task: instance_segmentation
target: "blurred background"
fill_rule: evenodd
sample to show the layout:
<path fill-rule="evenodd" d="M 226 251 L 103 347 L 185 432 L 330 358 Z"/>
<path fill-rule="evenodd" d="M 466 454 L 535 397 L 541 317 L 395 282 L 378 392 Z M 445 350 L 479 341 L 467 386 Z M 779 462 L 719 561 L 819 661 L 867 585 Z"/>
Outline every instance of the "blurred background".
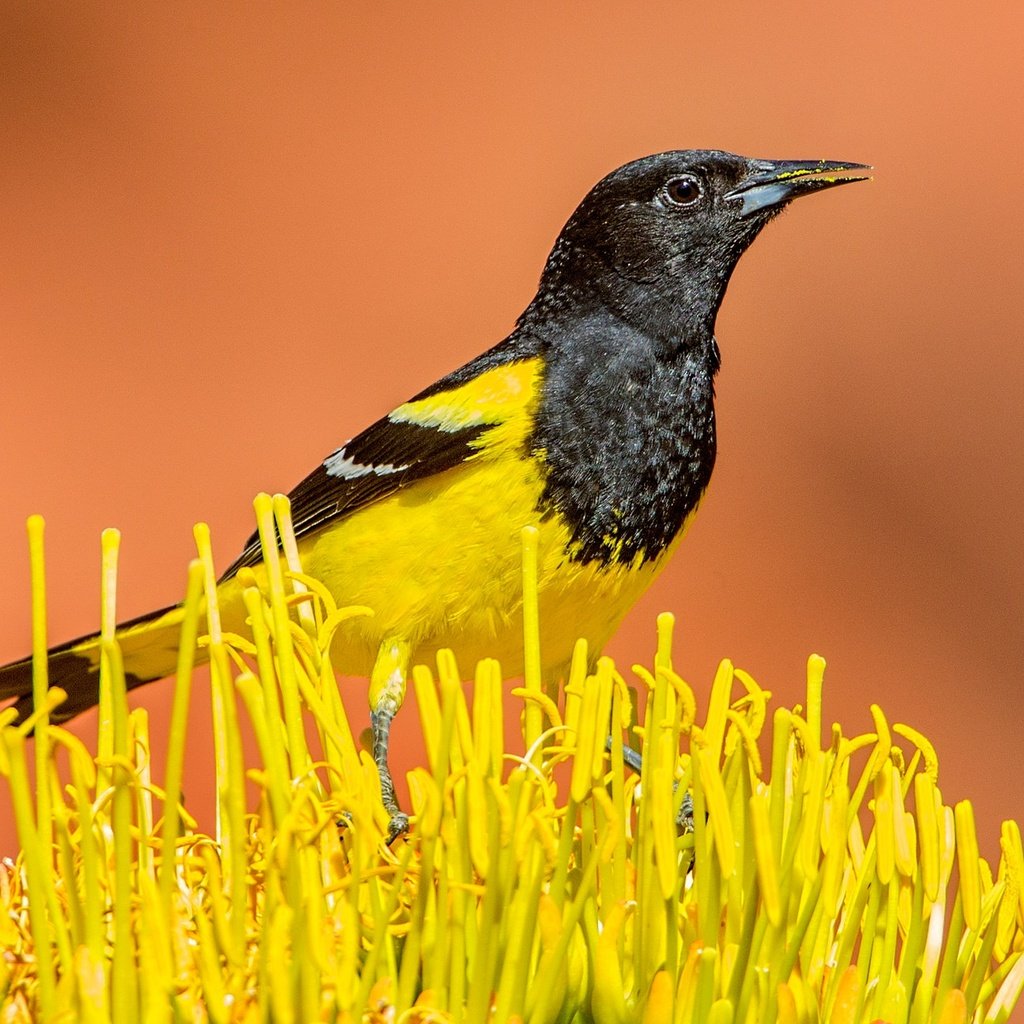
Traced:
<path fill-rule="evenodd" d="M 1018 3 L 890 5 L 618 3 L 378 5 L 141 5 L 107 2 L 72 5 L 4 4 L 0 54 L 0 487 L 0 663 L 22 656 L 30 647 L 26 516 L 46 516 L 51 642 L 63 641 L 99 625 L 99 531 L 112 525 L 124 532 L 118 600 L 123 618 L 180 598 L 196 520 L 210 522 L 220 566 L 229 562 L 252 529 L 251 499 L 258 490 L 286 490 L 364 424 L 505 335 L 531 296 L 549 246 L 582 194 L 608 170 L 639 155 L 670 148 L 717 147 L 762 157 L 849 159 L 876 165 L 876 181 L 802 201 L 768 229 L 739 266 L 720 316 L 719 461 L 707 499 L 686 543 L 610 647 L 624 665 L 650 659 L 658 610 L 678 615 L 677 668 L 703 697 L 720 658 L 730 657 L 787 705 L 802 701 L 807 654 L 827 657 L 825 714 L 850 733 L 869 731 L 871 701 L 936 742 L 944 798 L 974 800 L 984 854 L 997 858 L 999 821 L 1024 817 L 1020 763 L 1024 670 L 1022 246 L 1024 140 L 1018 122 L 1024 75 L 1024 9 Z M 196 810 L 208 785 L 210 734 L 199 697 L 186 790 Z M 153 686 L 132 698 L 166 715 L 170 687 Z M 0 807 L 0 854 L 16 848 L 9 816 Z M 415 711 L 399 720 L 399 750 L 417 733 Z M 345 690 L 365 722 L 363 683 Z M 90 715 L 75 727 L 85 737 L 96 727 Z"/>

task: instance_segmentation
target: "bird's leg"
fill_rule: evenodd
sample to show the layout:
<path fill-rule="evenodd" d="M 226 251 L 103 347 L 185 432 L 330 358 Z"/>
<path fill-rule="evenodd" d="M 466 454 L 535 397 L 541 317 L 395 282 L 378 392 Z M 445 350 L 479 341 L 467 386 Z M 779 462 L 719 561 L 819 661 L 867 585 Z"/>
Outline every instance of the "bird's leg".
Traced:
<path fill-rule="evenodd" d="M 383 806 L 390 816 L 387 841 L 389 845 L 409 828 L 409 818 L 399 807 L 388 762 L 390 729 L 393 720 L 401 706 L 405 697 L 410 649 L 406 641 L 391 639 L 381 643 L 371 676 L 369 697 L 371 710 L 372 755 L 378 771 Z"/>
<path fill-rule="evenodd" d="M 692 794 L 687 791 L 683 796 L 678 814 L 676 818 L 676 826 L 679 833 L 684 835 L 693 832 L 694 827 Z M 642 772 L 643 757 L 639 751 L 624 745 L 623 750 L 623 761 L 625 765 L 638 775 Z M 606 748 L 609 752 L 612 747 L 612 738 L 608 737 L 606 741 Z M 678 789 L 678 782 L 673 787 L 674 791 Z"/>

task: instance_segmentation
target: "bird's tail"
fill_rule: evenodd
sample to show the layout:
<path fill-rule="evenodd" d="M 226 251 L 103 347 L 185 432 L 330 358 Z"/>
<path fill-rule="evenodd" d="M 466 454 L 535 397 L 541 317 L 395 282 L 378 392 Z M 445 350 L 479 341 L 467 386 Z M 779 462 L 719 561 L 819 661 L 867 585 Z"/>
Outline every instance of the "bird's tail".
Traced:
<path fill-rule="evenodd" d="M 175 671 L 181 623 L 184 615 L 183 606 L 175 605 L 143 616 L 118 626 L 116 636 L 123 658 L 126 681 L 128 689 L 171 675 Z M 66 691 L 68 699 L 51 713 L 51 722 L 63 722 L 97 704 L 99 699 L 100 634 L 92 634 L 51 649 L 48 653 L 48 683 Z M 14 698 L 19 723 L 34 711 L 32 672 L 32 657 L 0 667 L 0 702 Z"/>

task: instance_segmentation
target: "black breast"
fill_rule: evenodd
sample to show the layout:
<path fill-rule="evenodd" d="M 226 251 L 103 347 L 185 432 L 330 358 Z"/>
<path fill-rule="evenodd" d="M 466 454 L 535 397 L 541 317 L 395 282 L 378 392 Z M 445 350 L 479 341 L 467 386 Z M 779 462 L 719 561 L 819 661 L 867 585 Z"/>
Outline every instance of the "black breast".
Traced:
<path fill-rule="evenodd" d="M 572 532 L 571 558 L 584 562 L 646 561 L 658 557 L 672 541 L 702 495 L 710 479 L 716 452 L 713 379 L 719 362 L 714 337 L 690 342 L 655 340 L 609 316 L 596 316 L 574 325 L 572 339 L 556 336 L 548 340 L 546 377 L 531 447 L 548 469 L 541 508 L 566 520 Z"/>

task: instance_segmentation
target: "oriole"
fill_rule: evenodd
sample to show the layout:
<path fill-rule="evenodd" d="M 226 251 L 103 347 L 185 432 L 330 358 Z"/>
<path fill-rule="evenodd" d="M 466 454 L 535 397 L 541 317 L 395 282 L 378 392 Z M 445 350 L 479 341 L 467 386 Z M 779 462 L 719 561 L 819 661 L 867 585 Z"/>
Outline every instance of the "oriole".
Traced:
<path fill-rule="evenodd" d="M 844 173 L 865 166 L 848 162 L 755 160 L 717 151 L 673 151 L 638 159 L 610 173 L 589 192 L 564 226 L 546 262 L 537 292 L 507 338 L 417 394 L 331 453 L 289 496 L 304 569 L 327 585 L 339 605 L 367 605 L 375 614 L 351 620 L 338 639 L 338 662 L 344 671 L 368 675 L 374 752 L 393 838 L 408 827 L 395 798 L 388 762 L 389 725 L 403 702 L 410 665 L 450 646 L 466 666 L 485 656 L 497 657 L 508 674 L 522 672 L 521 530 L 531 523 L 539 529 L 539 599 L 545 672 L 560 673 L 580 636 L 598 652 L 638 596 L 652 583 L 695 514 L 716 460 L 714 381 L 720 359 L 713 328 L 732 270 L 755 236 L 794 198 L 864 177 Z M 175 606 L 126 623 L 117 632 L 130 687 L 173 672 L 181 609 Z M 95 634 L 50 650 L 49 679 L 69 694 L 52 718 L 68 719 L 98 701 L 98 638 Z M 259 540 L 254 536 L 219 581 L 218 597 L 225 629 L 245 618 L 238 569 L 263 570 Z M 0 668 L 0 698 L 16 697 L 20 717 L 32 712 L 31 658 Z"/>

